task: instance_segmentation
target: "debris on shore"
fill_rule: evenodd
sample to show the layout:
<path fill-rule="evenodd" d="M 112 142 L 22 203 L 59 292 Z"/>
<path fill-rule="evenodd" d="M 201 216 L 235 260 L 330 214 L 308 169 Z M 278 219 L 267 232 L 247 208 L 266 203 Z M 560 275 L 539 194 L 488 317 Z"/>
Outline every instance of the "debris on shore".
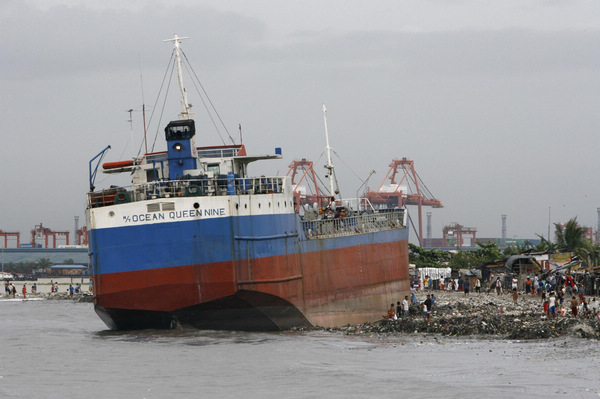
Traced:
<path fill-rule="evenodd" d="M 71 296 L 69 293 L 66 292 L 62 293 L 38 293 L 34 294 L 32 293 L 28 294 L 24 299 L 20 293 L 14 297 L 11 295 L 6 295 L 0 296 L 0 299 L 12 299 L 29 300 L 33 299 L 56 300 L 69 300 L 80 303 L 93 303 L 93 295 L 90 293 L 75 293 Z"/>
<path fill-rule="evenodd" d="M 48 300 L 69 300 L 80 303 L 93 303 L 93 295 L 90 293 L 75 293 L 71 296 L 69 293 L 65 292 L 63 293 L 51 293 L 33 294 L 29 294 L 37 298 L 40 298 Z"/>
<path fill-rule="evenodd" d="M 420 303 L 411 303 L 410 316 L 396 320 L 386 319 L 378 321 L 332 328 L 315 328 L 321 330 L 339 332 L 350 335 L 359 334 L 384 334 L 382 335 L 420 333 L 453 336 L 485 335 L 508 339 L 527 340 L 557 337 L 568 335 L 591 339 L 600 339 L 600 320 L 595 313 L 587 316 L 570 317 L 570 309 L 565 316 L 550 317 L 544 314 L 541 299 L 535 295 L 521 296 L 515 305 L 511 294 L 500 295 L 485 293 L 466 295 L 462 292 L 428 291 L 436 296 L 437 301 L 433 308 L 431 321 L 425 320 L 420 309 Z"/>
<path fill-rule="evenodd" d="M 45 299 L 52 300 L 71 300 L 75 302 L 82 303 L 93 303 L 93 295 L 90 293 L 74 293 L 72 296 L 65 292 L 66 293 L 57 293 L 41 294 L 39 295 Z"/>

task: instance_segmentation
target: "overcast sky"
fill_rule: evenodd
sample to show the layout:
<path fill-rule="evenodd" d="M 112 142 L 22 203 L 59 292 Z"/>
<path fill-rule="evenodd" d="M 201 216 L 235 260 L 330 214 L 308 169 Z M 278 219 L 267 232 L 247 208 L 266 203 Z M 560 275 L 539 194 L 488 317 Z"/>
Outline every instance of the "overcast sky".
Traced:
<path fill-rule="evenodd" d="M 363 1 L 117 1 L 3 0 L 0 6 L 0 123 L 2 135 L 0 150 L 0 230 L 21 232 L 23 242 L 37 223 L 55 230 L 73 230 L 75 215 L 84 223 L 85 193 L 89 190 L 87 162 L 107 145 L 112 145 L 105 161 L 128 159 L 137 153 L 142 135 L 141 103 L 153 106 L 171 54 L 171 45 L 162 41 L 176 34 L 189 37 L 181 46 L 233 137 L 238 138 L 238 123 L 243 125 L 243 139 L 249 153 L 273 153 L 275 147 L 282 147 L 285 160 L 253 166 L 256 172 L 284 175 L 292 159 L 308 158 L 323 166 L 324 133 L 321 106 L 327 104 L 330 139 L 343 197 L 352 197 L 372 169 L 377 170 L 368 183 L 373 190 L 381 184 L 392 158 L 412 158 L 422 180 L 445 207 L 431 210 L 433 237 L 441 237 L 442 226 L 455 222 L 478 229 L 478 237 L 501 237 L 501 214 L 507 214 L 507 238 L 536 238 L 536 234 L 547 236 L 549 223 L 564 222 L 576 216 L 581 224 L 596 227 L 600 196 L 597 160 L 600 124 L 600 2 L 563 0 L 501 1 L 461 0 Z M 189 101 L 196 106 L 197 145 L 219 145 L 223 142 L 207 120 L 194 89 L 188 86 Z M 176 119 L 178 104 L 166 108 L 160 132 L 168 119 Z M 97 178 L 97 187 L 112 184 L 103 174 Z M 133 142 L 127 111 L 133 107 Z M 165 149 L 160 134 L 156 150 Z M 152 140 L 157 127 L 148 132 Z"/>

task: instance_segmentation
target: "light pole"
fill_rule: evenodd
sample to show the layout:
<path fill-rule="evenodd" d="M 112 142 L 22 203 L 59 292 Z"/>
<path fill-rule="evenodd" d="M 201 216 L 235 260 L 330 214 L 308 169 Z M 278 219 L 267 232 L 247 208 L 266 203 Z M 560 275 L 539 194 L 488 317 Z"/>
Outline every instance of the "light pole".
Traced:
<path fill-rule="evenodd" d="M 374 174 L 377 172 L 373 169 L 365 180 L 359 187 L 356 192 L 357 206 L 357 210 L 359 213 L 361 209 L 359 196 L 359 192 L 363 186 L 365 186 L 368 182 L 369 178 Z"/>

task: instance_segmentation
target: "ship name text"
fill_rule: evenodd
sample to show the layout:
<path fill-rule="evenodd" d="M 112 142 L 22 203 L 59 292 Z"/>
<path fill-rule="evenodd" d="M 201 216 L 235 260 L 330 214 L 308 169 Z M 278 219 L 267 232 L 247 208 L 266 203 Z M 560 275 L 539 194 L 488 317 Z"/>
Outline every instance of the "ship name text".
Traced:
<path fill-rule="evenodd" d="M 129 223 L 152 222 L 166 220 L 195 219 L 203 217 L 213 217 L 226 216 L 225 208 L 212 208 L 210 209 L 193 209 L 177 211 L 159 212 L 124 215 L 122 218 L 124 223 Z"/>

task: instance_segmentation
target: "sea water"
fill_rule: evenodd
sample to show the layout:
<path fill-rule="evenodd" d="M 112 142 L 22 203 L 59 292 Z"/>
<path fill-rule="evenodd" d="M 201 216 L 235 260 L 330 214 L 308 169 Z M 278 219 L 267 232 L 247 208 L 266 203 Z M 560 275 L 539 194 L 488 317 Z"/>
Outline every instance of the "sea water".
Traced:
<path fill-rule="evenodd" d="M 120 332 L 109 331 L 96 315 L 91 304 L 48 300 L 29 301 L 0 299 L 0 398 L 324 398 L 391 398 L 400 397 L 423 398 L 507 397 L 546 398 L 551 397 L 600 398 L 600 342 L 572 337 L 534 341 L 413 335 L 349 335 L 324 331 L 259 333 L 183 330 L 151 330 Z"/>

